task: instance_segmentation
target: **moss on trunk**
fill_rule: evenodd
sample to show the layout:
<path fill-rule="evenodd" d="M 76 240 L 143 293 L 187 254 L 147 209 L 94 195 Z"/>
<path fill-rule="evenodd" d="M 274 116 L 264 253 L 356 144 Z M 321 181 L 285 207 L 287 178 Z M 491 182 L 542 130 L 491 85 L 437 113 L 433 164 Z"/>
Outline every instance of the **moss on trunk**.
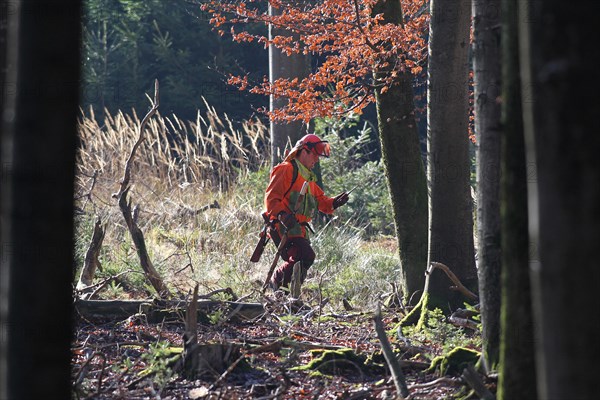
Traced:
<path fill-rule="evenodd" d="M 408 73 L 399 73 L 396 83 L 383 94 L 378 88 L 375 92 L 377 115 L 383 162 L 385 166 L 386 176 L 390 193 L 399 248 L 400 266 L 400 280 L 404 297 L 408 298 L 423 286 L 427 259 L 427 223 L 428 219 L 426 174 L 421 154 L 417 126 L 414 113 L 414 99 L 412 85 L 413 77 Z M 383 13 L 385 22 L 400 24 L 403 18 L 400 1 L 380 1 L 374 9 L 374 13 Z M 382 73 L 376 70 L 374 75 L 376 81 Z"/>

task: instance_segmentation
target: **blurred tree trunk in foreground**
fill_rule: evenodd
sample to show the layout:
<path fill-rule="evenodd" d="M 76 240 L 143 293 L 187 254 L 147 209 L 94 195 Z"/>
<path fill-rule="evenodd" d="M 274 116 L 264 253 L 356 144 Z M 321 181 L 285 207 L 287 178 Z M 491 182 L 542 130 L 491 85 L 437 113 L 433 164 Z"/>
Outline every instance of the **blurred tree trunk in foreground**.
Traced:
<path fill-rule="evenodd" d="M 533 337 L 533 322 L 529 268 L 528 212 L 527 207 L 527 174 L 521 100 L 522 87 L 519 70 L 519 57 L 517 31 L 517 3 L 513 0 L 506 0 L 503 4 L 503 35 L 502 39 L 503 57 L 502 96 L 503 100 L 502 121 L 503 125 L 502 144 L 502 194 L 502 285 L 501 340 L 499 398 L 508 400 L 517 398 L 536 399 L 535 367 Z"/>
<path fill-rule="evenodd" d="M 70 355 L 73 266 L 73 189 L 78 103 L 80 59 L 80 0 L 23 0 L 10 3 L 8 42 L 7 76 L 15 78 L 16 96 L 8 96 L 3 104 L 2 149 L 3 180 L 2 185 L 2 251 L 1 270 L 2 374 L 0 378 L 0 397 L 11 399 L 67 399 L 71 397 L 70 380 Z"/>
<path fill-rule="evenodd" d="M 519 15 L 523 112 L 529 165 L 538 167 L 529 177 L 529 216 L 531 245 L 537 252 L 531 260 L 532 284 L 534 291 L 534 311 L 537 329 L 536 345 L 539 399 L 590 399 L 597 397 L 598 364 L 600 349 L 597 342 L 600 325 L 596 316 L 599 307 L 600 264 L 598 260 L 598 239 L 600 235 L 600 123 L 597 97 L 600 90 L 600 54 L 598 50 L 598 20 L 600 5 L 597 1 L 581 1 L 571 5 L 559 0 L 546 0 L 521 4 L 518 10 L 528 12 Z"/>

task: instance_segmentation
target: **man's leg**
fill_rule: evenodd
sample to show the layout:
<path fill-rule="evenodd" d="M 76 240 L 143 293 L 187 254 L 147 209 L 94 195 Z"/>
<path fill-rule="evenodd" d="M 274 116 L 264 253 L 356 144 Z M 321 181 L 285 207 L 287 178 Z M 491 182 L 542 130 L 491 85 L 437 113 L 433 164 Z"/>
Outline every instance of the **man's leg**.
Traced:
<path fill-rule="evenodd" d="M 289 287 L 292 275 L 294 264 L 301 261 L 302 271 L 302 277 L 301 282 L 303 282 L 306 276 L 307 271 L 313 263 L 315 258 L 315 254 L 308 240 L 301 237 L 290 239 L 288 245 L 284 250 L 282 256 L 285 261 L 275 272 L 272 279 L 272 283 L 278 288 L 282 286 Z"/>

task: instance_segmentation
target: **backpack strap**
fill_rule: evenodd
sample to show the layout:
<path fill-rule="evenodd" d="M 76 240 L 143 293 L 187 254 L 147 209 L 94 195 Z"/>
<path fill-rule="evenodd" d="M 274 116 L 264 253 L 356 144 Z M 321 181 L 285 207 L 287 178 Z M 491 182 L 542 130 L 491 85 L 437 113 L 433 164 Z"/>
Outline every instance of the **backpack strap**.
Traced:
<path fill-rule="evenodd" d="M 290 191 L 294 184 L 297 179 L 298 175 L 298 167 L 295 160 L 292 160 L 291 163 L 293 166 L 293 173 L 292 180 L 290 186 L 283 196 L 284 199 Z"/>

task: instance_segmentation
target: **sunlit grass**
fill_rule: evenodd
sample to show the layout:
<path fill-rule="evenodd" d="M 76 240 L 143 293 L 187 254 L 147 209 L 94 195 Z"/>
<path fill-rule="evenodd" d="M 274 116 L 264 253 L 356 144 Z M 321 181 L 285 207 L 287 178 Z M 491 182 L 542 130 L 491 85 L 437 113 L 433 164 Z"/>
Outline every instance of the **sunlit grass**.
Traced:
<path fill-rule="evenodd" d="M 269 244 L 260 262 L 255 264 L 249 261 L 262 225 L 263 196 L 269 175 L 268 129 L 259 122 L 247 122 L 238 129 L 208 106 L 208 111 L 191 122 L 158 115 L 153 119 L 145 133 L 146 139 L 138 150 L 132 172 L 131 202 L 139 208 L 138 224 L 144 234 L 149 255 L 154 266 L 175 294 L 184 295 L 198 282 L 202 293 L 229 286 L 238 296 L 250 295 L 249 299 L 260 299 L 260 286 L 275 255 L 275 247 Z M 136 139 L 139 122 L 137 116 L 120 113 L 99 122 L 91 115 L 81 117 L 79 128 L 81 140 L 76 187 L 76 267 L 81 268 L 96 217 L 100 217 L 107 228 L 100 259 L 105 269 L 96 273 L 97 281 L 131 269 L 100 294 L 104 298 L 142 297 L 155 295 L 142 274 L 137 256 L 116 200 L 110 195 L 118 189 L 126 159 Z M 372 225 L 368 229 L 355 222 L 364 220 L 364 214 L 358 214 L 363 207 L 354 198 L 344 213 L 328 222 L 316 221 L 317 234 L 311 239 L 318 256 L 305 285 L 305 296 L 317 294 L 331 298 L 331 305 L 338 306 L 343 298 L 349 299 L 357 306 L 369 307 L 383 293 L 390 290 L 390 282 L 396 279 L 397 259 L 395 241 L 377 234 Z M 389 202 L 388 192 L 378 194 L 361 189 L 356 191 L 369 196 L 369 207 L 376 207 L 376 201 Z M 368 183 L 368 174 L 378 173 L 375 165 L 360 170 Z M 385 219 L 385 206 L 381 206 L 378 218 Z M 206 207 L 217 202 L 220 208 Z"/>

